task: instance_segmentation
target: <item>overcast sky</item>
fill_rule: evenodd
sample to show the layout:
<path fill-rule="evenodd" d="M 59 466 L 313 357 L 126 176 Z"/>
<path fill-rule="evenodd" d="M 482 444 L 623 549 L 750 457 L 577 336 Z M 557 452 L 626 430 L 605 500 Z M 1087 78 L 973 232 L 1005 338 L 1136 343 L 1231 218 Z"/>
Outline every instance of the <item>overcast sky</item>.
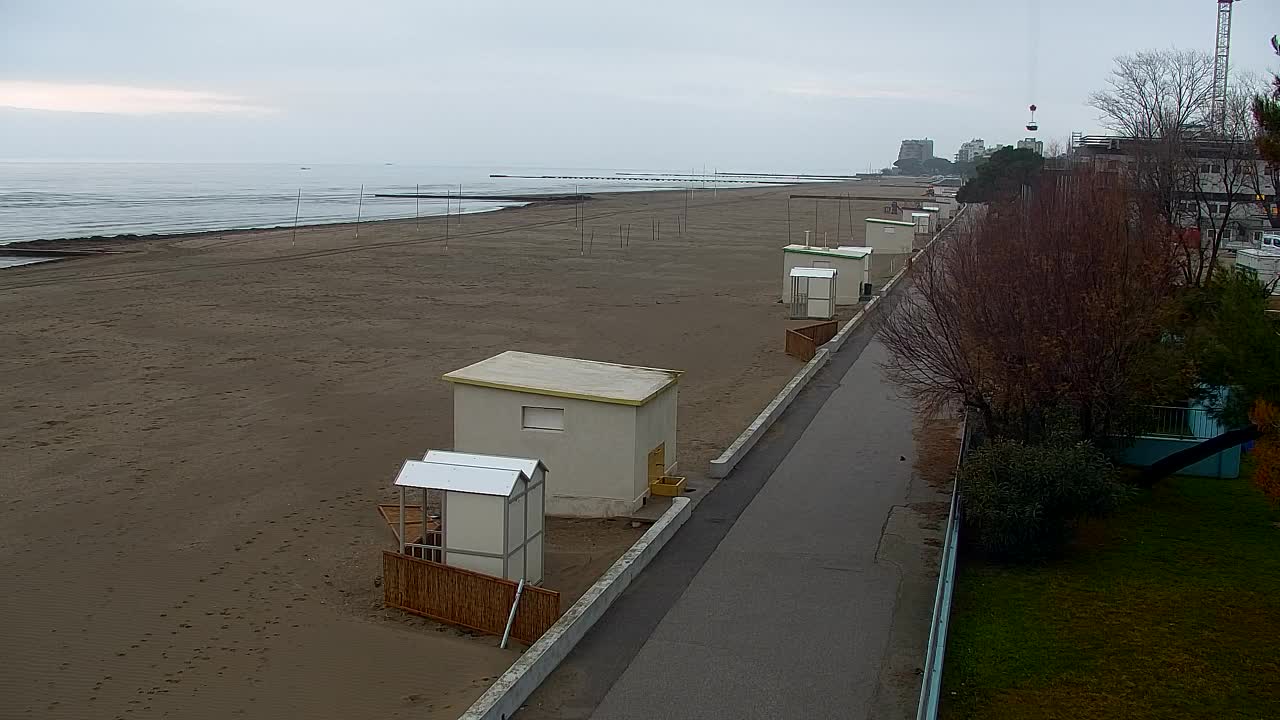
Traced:
<path fill-rule="evenodd" d="M 269 0 L 0 0 L 0 158 L 168 161 L 375 162 L 620 168 L 848 171 L 890 164 L 903 137 L 933 137 L 937 153 L 949 157 L 970 136 L 1011 143 L 1024 135 L 1028 103 L 1036 102 L 1042 140 L 1097 130 L 1096 114 L 1083 103 L 1089 92 L 1102 86 L 1115 54 L 1168 46 L 1213 49 L 1216 3 L 1206 0 L 1073 0 L 1069 1 L 841 0 L 826 2 L 734 0 L 583 1 Z M 1268 39 L 1280 30 L 1280 1 L 1246 0 L 1235 6 L 1232 66 L 1260 71 L 1277 66 Z"/>

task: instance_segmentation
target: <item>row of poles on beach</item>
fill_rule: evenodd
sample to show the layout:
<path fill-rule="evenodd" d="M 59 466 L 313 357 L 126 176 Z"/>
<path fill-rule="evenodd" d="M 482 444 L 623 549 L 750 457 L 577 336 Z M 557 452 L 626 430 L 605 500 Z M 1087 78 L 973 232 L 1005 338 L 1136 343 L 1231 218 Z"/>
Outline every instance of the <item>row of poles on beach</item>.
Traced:
<path fill-rule="evenodd" d="M 580 232 L 580 255 L 590 255 L 594 244 L 595 229 L 588 236 L 585 229 L 586 221 L 583 213 L 584 209 L 584 201 L 580 199 L 575 204 L 575 214 L 573 222 Z M 676 224 L 679 237 L 683 239 L 688 227 L 689 202 L 693 195 L 693 188 L 686 188 L 684 192 L 682 212 L 676 216 Z M 632 228 L 631 224 L 619 224 L 617 234 L 620 250 L 630 246 Z M 656 242 L 661 241 L 662 223 L 654 216 L 651 220 L 651 241 Z"/>
<path fill-rule="evenodd" d="M 296 236 L 299 223 L 302 197 L 302 189 L 298 188 L 294 219 L 292 228 L 291 247 L 296 245 Z M 445 247 L 447 250 L 453 208 L 451 191 L 446 195 L 445 230 Z M 357 210 L 354 231 L 354 239 L 358 239 L 360 226 L 362 220 L 363 198 L 365 186 L 361 184 L 358 197 Z M 420 229 L 421 214 L 420 210 L 421 192 L 420 185 L 415 185 L 415 229 Z M 462 208 L 463 185 L 459 183 L 458 188 L 457 215 L 457 224 L 461 224 Z"/>
<path fill-rule="evenodd" d="M 585 228 L 584 201 L 575 185 L 575 194 L 579 199 L 575 202 L 573 224 L 580 229 L 580 255 L 590 255 L 594 243 L 595 229 L 587 238 Z M 446 196 L 444 249 L 448 249 L 451 226 L 461 223 L 462 213 L 463 185 L 458 184 L 457 221 L 452 220 L 453 213 L 452 190 Z M 684 190 L 682 212 L 675 217 L 679 235 L 683 238 L 688 226 L 689 202 L 695 190 L 691 187 Z M 295 247 L 302 200 L 302 188 L 297 191 L 294 220 L 291 235 L 291 247 Z M 630 223 L 618 225 L 618 240 L 620 250 L 630 246 L 632 227 Z M 362 184 L 359 191 L 353 239 L 358 240 L 363 207 L 364 185 Z M 415 230 L 421 230 L 421 185 L 415 185 Z M 651 240 L 658 242 L 661 238 L 662 222 L 651 217 Z M 718 191 L 713 189 L 713 196 L 718 197 Z"/>

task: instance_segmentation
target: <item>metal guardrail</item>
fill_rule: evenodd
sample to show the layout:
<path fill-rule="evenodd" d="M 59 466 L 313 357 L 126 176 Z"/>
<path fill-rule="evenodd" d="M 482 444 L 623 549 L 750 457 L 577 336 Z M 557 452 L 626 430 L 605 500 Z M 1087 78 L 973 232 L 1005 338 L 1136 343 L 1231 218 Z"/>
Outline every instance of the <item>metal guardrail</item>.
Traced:
<path fill-rule="evenodd" d="M 1147 437 L 1185 438 L 1192 439 L 1216 437 L 1224 431 L 1220 423 L 1209 415 L 1206 409 L 1200 408 L 1165 406 L 1150 406 L 1143 424 L 1142 436 Z"/>
<path fill-rule="evenodd" d="M 931 623 L 917 712 L 917 720 L 937 720 L 941 696 L 941 685 L 956 569 L 962 506 L 959 484 L 958 471 L 969 448 L 970 437 L 967 419 L 962 426 L 962 442 L 957 464 L 957 477 L 954 483 L 942 549 L 942 557 Z"/>

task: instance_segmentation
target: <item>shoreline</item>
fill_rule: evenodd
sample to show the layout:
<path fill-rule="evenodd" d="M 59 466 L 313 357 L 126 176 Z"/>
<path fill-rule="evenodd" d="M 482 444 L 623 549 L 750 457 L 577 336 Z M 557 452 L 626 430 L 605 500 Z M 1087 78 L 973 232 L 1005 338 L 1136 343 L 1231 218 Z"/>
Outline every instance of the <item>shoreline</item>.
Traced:
<path fill-rule="evenodd" d="M 112 235 L 93 235 L 9 241 L 0 245 L 0 257 L 7 253 L 38 254 L 42 250 L 55 250 L 76 251 L 83 255 L 95 254 L 93 249 L 74 247 L 84 243 L 95 242 L 102 244 L 104 248 L 152 241 L 185 240 L 232 234 L 253 234 L 295 230 L 295 225 L 281 225 L 234 227 L 166 233 L 123 233 Z M 316 222 L 296 225 L 296 231 L 324 228 L 328 229 L 359 225 L 374 225 L 414 220 L 424 223 L 429 221 L 437 222 L 446 217 L 443 213 L 414 217 L 380 218 L 360 221 Z M 532 202 L 512 202 L 498 207 L 464 211 L 460 213 L 450 213 L 447 217 L 456 217 L 460 215 L 481 215 L 534 206 L 565 204 L 561 199 Z M 588 200 L 596 199 L 591 195 L 585 195 Z M 663 189 L 656 189 L 651 192 L 670 191 Z"/>
<path fill-rule="evenodd" d="M 26 255 L 33 250 L 81 250 L 88 254 L 97 248 L 83 248 L 85 243 L 96 243 L 103 249 L 113 249 L 143 242 L 198 239 L 221 235 L 265 233 L 296 229 L 292 224 L 233 226 L 200 230 L 169 232 L 120 233 L 111 235 L 85 235 L 8 241 L 0 244 L 0 258 L 14 250 Z M 561 205 L 570 206 L 576 201 L 587 202 L 611 199 L 622 196 L 683 192 L 684 188 L 657 187 L 640 189 L 571 194 L 546 194 L 544 199 L 515 200 L 515 195 L 495 197 L 493 201 L 504 203 L 496 207 L 449 212 L 448 217 L 483 215 L 517 209 Z M 421 223 L 436 222 L 447 216 L 443 213 L 424 214 L 420 215 L 362 220 L 358 223 L 350 220 L 300 223 L 296 227 L 298 232 L 319 228 L 335 228 L 383 224 L 413 220 Z M 694 198 L 703 193 L 729 192 L 798 186 L 840 184 L 836 181 L 778 182 L 715 188 L 695 188 Z M 414 195 L 386 194 L 374 194 L 370 197 L 411 198 Z M 482 200 L 481 195 L 466 195 L 463 200 Z M 881 185 L 881 187 L 918 187 L 905 185 Z M 423 193 L 420 197 L 443 197 Z M 531 199 L 535 195 L 522 195 Z"/>

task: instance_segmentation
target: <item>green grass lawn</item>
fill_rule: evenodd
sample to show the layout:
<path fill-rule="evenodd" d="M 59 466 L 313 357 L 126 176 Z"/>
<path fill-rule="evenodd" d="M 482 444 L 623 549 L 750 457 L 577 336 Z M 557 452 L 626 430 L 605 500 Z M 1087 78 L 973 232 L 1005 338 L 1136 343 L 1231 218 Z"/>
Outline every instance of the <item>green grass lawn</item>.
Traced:
<path fill-rule="evenodd" d="M 1024 718 L 1280 718 L 1280 526 L 1280 516 L 1248 481 L 1177 477 L 1139 494 L 1116 516 L 1082 530 L 1080 539 L 1059 562 L 1028 568 L 998 566 L 969 555 L 961 558 L 945 665 L 942 718 Z"/>

